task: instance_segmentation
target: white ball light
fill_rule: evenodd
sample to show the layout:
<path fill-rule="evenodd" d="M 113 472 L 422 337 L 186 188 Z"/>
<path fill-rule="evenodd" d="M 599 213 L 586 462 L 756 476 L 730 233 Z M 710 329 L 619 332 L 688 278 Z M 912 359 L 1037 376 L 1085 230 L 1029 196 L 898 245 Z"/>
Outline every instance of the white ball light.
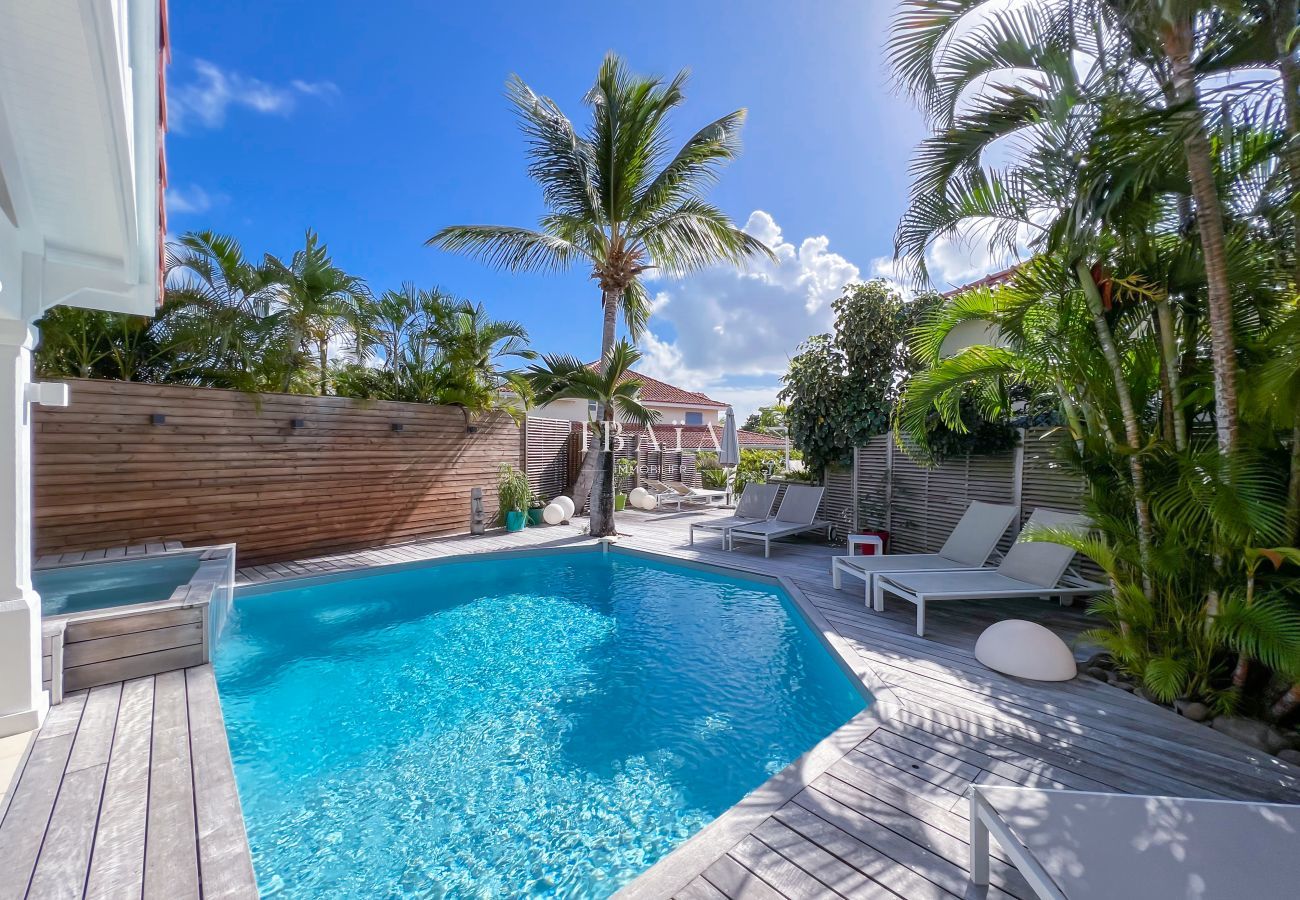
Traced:
<path fill-rule="evenodd" d="M 657 506 L 657 502 L 655 497 L 648 492 L 646 492 L 636 504 L 640 509 L 647 511 L 653 511 Z"/>
<path fill-rule="evenodd" d="M 1077 673 L 1077 667 L 1072 653 L 1062 639 L 1046 628 L 1036 623 L 1020 620 L 1004 620 L 988 627 L 977 639 L 974 656 L 983 664 L 991 669 L 1016 677 L 1041 681 L 1065 681 L 1073 679 Z"/>
<path fill-rule="evenodd" d="M 649 493 L 642 487 L 637 487 L 631 491 L 628 497 L 628 504 L 636 508 L 645 508 L 641 505 Z"/>
<path fill-rule="evenodd" d="M 550 525 L 557 525 L 563 522 L 565 518 L 564 507 L 557 502 L 552 502 L 545 507 L 542 515 L 544 522 Z"/>
<path fill-rule="evenodd" d="M 572 499 L 562 495 L 555 498 L 551 503 L 558 504 L 562 507 L 564 513 L 563 520 L 571 519 L 575 512 L 575 505 Z"/>

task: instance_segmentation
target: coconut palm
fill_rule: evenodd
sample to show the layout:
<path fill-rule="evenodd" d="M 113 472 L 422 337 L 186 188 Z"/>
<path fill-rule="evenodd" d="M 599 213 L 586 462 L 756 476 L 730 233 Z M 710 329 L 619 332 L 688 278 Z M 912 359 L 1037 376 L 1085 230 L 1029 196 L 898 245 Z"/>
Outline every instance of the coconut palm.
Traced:
<path fill-rule="evenodd" d="M 597 482 L 593 489 L 593 511 L 591 533 L 596 536 L 610 536 L 616 533 L 613 516 L 615 480 L 613 445 L 617 421 L 627 421 L 647 428 L 657 420 L 659 414 L 643 406 L 637 398 L 642 383 L 632 372 L 632 368 L 640 358 L 640 353 L 626 340 L 621 340 L 598 367 L 589 366 L 576 357 L 564 355 L 543 356 L 542 363 L 529 366 L 527 378 L 539 404 L 561 399 L 577 399 L 595 403 L 603 410 L 598 449 L 592 454 L 601 460 Z"/>
<path fill-rule="evenodd" d="M 660 78 L 634 75 L 616 54 L 608 54 L 586 99 L 592 121 L 581 134 L 553 100 L 536 93 L 516 76 L 506 88 L 529 143 L 530 176 L 540 183 L 548 211 L 536 228 L 492 225 L 458 225 L 442 228 L 426 242 L 444 249 L 471 254 L 507 271 L 555 271 L 583 265 L 599 286 L 603 317 L 601 359 L 612 354 L 620 310 L 632 339 L 638 338 L 650 316 L 650 298 L 642 277 L 651 269 L 677 275 L 720 263 L 737 264 L 753 256 L 771 255 L 769 248 L 734 225 L 723 212 L 703 199 L 723 164 L 736 157 L 745 110 L 734 111 L 702 127 L 672 154 L 668 115 L 684 101 L 685 70 L 665 84 Z M 595 459 L 586 462 L 576 495 L 582 497 Z"/>
<path fill-rule="evenodd" d="M 317 394 L 327 394 L 329 382 L 329 347 L 334 340 L 352 331 L 353 311 L 370 296 L 363 280 L 346 272 L 334 264 L 326 245 L 320 242 L 318 234 L 308 229 L 303 249 L 295 252 L 288 264 L 268 254 L 262 270 L 266 278 L 275 285 L 274 308 L 282 314 L 302 352 L 314 351 L 317 362 Z"/>

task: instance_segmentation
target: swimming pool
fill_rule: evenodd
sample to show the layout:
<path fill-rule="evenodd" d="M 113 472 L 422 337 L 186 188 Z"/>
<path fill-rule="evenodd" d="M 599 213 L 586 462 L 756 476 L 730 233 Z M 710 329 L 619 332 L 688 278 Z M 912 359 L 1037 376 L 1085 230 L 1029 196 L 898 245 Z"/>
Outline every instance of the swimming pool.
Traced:
<path fill-rule="evenodd" d="M 176 588 L 188 582 L 197 572 L 201 561 L 199 552 L 176 552 L 139 558 L 76 564 L 34 571 L 32 575 L 33 586 L 41 599 L 43 617 L 65 615 L 115 607 L 167 600 Z"/>
<path fill-rule="evenodd" d="M 265 894 L 306 897 L 561 895 L 607 897 L 864 708 L 867 702 L 778 587 L 621 554 L 592 552 L 474 560 L 242 592 L 214 662 L 258 883 Z"/>

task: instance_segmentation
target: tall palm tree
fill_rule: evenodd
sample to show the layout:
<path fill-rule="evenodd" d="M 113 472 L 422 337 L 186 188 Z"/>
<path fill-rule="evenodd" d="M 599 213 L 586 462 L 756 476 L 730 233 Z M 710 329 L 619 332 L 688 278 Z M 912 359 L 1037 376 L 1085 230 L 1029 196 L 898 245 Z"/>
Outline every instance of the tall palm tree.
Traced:
<path fill-rule="evenodd" d="M 276 286 L 275 307 L 281 311 L 302 351 L 315 351 L 318 366 L 317 393 L 327 394 L 329 381 L 328 350 L 333 340 L 350 332 L 353 311 L 370 296 L 364 281 L 335 265 L 325 244 L 321 243 L 317 233 L 308 229 L 303 249 L 295 252 L 288 264 L 268 254 L 263 270 L 267 278 Z"/>
<path fill-rule="evenodd" d="M 530 175 L 540 184 L 548 211 L 537 228 L 491 225 L 454 225 L 439 230 L 426 243 L 448 250 L 471 254 L 507 271 L 556 271 L 582 264 L 599 286 L 603 317 L 601 359 L 613 353 L 620 309 L 632 339 L 638 338 L 650 316 L 650 299 L 642 277 L 652 269 L 678 275 L 719 263 L 738 264 L 753 256 L 772 256 L 769 248 L 737 227 L 721 210 L 702 199 L 725 163 L 737 157 L 745 110 L 734 111 L 702 127 L 673 154 L 668 114 L 684 101 L 685 70 L 665 84 L 660 78 L 633 75 L 617 54 L 607 54 L 586 100 L 592 119 L 585 132 L 580 134 L 554 101 L 536 93 L 516 75 L 506 88 L 529 143 Z M 575 493 L 582 499 L 595 458 L 584 462 L 584 474 Z"/>
<path fill-rule="evenodd" d="M 625 339 L 617 343 L 599 367 L 592 367 L 575 357 L 567 355 L 543 355 L 542 363 L 530 366 L 527 375 L 537 402 L 545 403 L 560 399 L 577 399 L 596 403 L 602 411 L 600 442 L 593 454 L 601 460 L 597 482 L 593 490 L 593 511 L 591 533 L 595 536 L 610 536 L 616 534 L 614 522 L 614 464 L 613 441 L 616 421 L 628 421 L 647 428 L 657 420 L 658 413 L 643 406 L 637 398 L 642 383 L 632 372 L 632 368 L 640 358 L 640 353 Z"/>

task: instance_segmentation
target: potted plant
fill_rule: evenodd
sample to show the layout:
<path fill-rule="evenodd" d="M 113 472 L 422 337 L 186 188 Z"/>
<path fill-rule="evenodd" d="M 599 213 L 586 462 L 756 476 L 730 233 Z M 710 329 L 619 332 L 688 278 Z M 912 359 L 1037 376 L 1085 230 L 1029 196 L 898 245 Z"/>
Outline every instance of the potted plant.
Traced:
<path fill-rule="evenodd" d="M 498 490 L 498 498 L 501 518 L 507 530 L 513 532 L 523 529 L 527 519 L 525 511 L 528 507 L 532 496 L 532 491 L 525 474 L 509 464 L 502 464 L 499 469 Z"/>
<path fill-rule="evenodd" d="M 632 476 L 635 470 L 635 465 L 630 458 L 621 458 L 616 461 L 615 470 L 617 491 L 614 499 L 615 511 L 621 511 L 625 509 L 627 500 L 626 484 L 628 479 Z"/>
<path fill-rule="evenodd" d="M 531 498 L 527 512 L 527 522 L 529 526 L 541 526 L 543 523 L 543 511 L 547 502 L 538 494 L 534 493 Z"/>

